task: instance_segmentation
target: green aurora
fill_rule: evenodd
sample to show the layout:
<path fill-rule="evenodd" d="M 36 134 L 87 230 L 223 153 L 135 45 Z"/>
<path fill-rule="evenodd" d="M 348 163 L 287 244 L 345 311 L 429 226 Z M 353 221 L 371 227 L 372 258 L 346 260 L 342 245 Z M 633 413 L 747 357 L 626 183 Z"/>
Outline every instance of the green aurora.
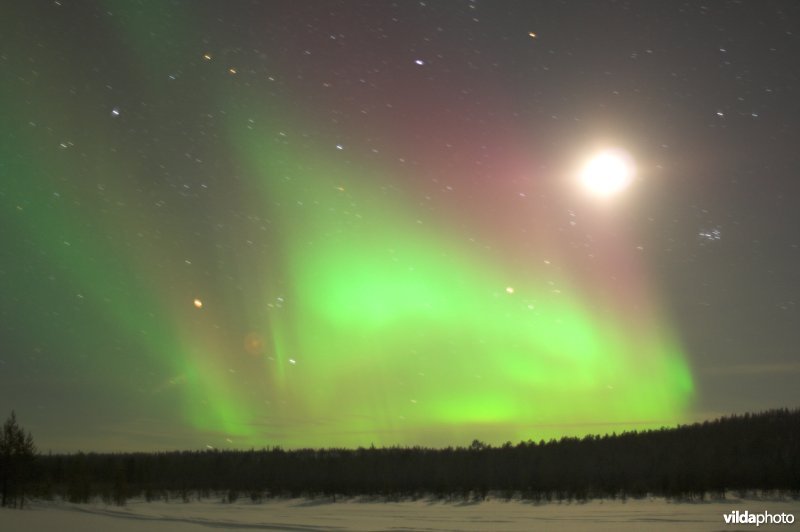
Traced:
<path fill-rule="evenodd" d="M 631 330 L 624 316 L 595 315 L 586 294 L 538 265 L 522 271 L 502 265 L 502 257 L 478 255 L 410 206 L 410 201 L 373 172 L 338 169 L 332 160 L 310 158 L 248 129 L 246 135 L 230 136 L 245 162 L 250 181 L 241 199 L 270 220 L 272 248 L 264 264 L 237 264 L 237 272 L 253 286 L 235 295 L 208 296 L 224 291 L 224 283 L 212 291 L 206 287 L 215 280 L 166 276 L 153 270 L 152 256 L 172 254 L 168 249 L 151 250 L 147 255 L 83 233 L 81 216 L 98 216 L 103 206 L 86 204 L 86 192 L 58 201 L 82 208 L 36 208 L 35 201 L 17 209 L 17 229 L 28 233 L 30 242 L 48 243 L 48 256 L 75 284 L 91 290 L 81 298 L 112 303 L 94 309 L 95 324 L 84 324 L 86 337 L 107 326 L 171 376 L 148 392 L 150 401 L 179 395 L 183 421 L 210 441 L 236 445 L 341 446 L 408 444 L 442 445 L 479 438 L 492 443 L 662 425 L 680 421 L 692 393 L 692 380 L 677 342 L 653 315 Z M 43 178 L 54 171 L 44 166 L 18 182 L 18 197 L 36 197 Z M 216 324 L 222 314 L 232 314 L 245 323 L 238 336 Z M 115 229 L 123 232 L 128 220 L 107 214 Z M 125 372 L 110 372 L 109 379 L 124 386 Z M 44 292 L 28 302 L 46 306 Z M 122 285 L 129 296 L 109 298 Z M 193 296 L 205 302 L 202 310 L 192 307 Z M 157 222 L 151 222 L 146 231 L 158 233 Z M 165 279 L 160 283 L 146 283 L 143 279 Z M 168 320 L 154 319 L 154 309 Z"/>
<path fill-rule="evenodd" d="M 573 270 L 506 256 L 501 245 L 489 253 L 468 242 L 467 235 L 420 206 L 412 191 L 390 167 L 342 162 L 336 149 L 311 139 L 290 143 L 314 119 L 299 112 L 279 113 L 270 109 L 293 108 L 289 97 L 268 109 L 251 90 L 236 103 L 222 96 L 233 81 L 220 77 L 201 97 L 213 98 L 224 119 L 204 164 L 219 156 L 225 201 L 178 197 L 166 203 L 159 199 L 192 178 L 194 160 L 154 144 L 150 152 L 181 163 L 158 184 L 143 177 L 161 171 L 158 165 L 124 144 L 131 129 L 106 125 L 114 99 L 106 96 L 99 107 L 91 95 L 79 96 L 67 107 L 56 104 L 52 86 L 80 84 L 81 75 L 55 64 L 28 91 L 5 94 L 5 102 L 28 100 L 39 118 L 6 104 L 3 108 L 16 131 L 0 147 L 4 178 L 2 223 L 19 237 L 8 242 L 7 255 L 34 259 L 5 264 L 6 292 L 24 324 L 18 334 L 50 364 L 54 398 L 84 388 L 105 400 L 81 403 L 87 417 L 136 418 L 140 427 L 168 427 L 183 436 L 173 441 L 135 435 L 143 446 L 281 446 L 459 445 L 477 438 L 492 443 L 661 426 L 683 421 L 693 395 L 693 380 L 680 343 L 658 305 L 657 291 L 646 282 L 646 268 L 635 257 L 619 256 L 642 285 L 620 296 L 621 303 Z M 171 56 L 159 57 L 158 47 L 144 37 L 149 14 L 122 26 L 130 62 L 144 98 L 164 91 L 138 70 L 166 78 Z M 166 115 L 180 106 L 178 89 L 142 114 Z M 559 255 L 556 243 L 535 240 L 542 257 Z M 161 136 L 177 139 L 184 132 L 175 126 Z M 54 147 L 55 156 L 41 157 L 42 146 Z M 196 69 L 208 67 L 195 49 Z M 72 136 L 56 134 L 81 123 Z M 122 108 L 119 124 L 135 112 Z M 276 124 L 293 124 L 285 135 Z M 640 311 L 631 317 L 631 297 Z"/>

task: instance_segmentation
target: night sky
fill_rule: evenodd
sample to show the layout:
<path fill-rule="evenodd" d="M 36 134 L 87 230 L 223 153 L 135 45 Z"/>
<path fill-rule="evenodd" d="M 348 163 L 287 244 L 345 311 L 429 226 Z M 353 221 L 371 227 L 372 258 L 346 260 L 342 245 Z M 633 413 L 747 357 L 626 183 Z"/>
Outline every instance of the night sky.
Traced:
<path fill-rule="evenodd" d="M 726 414 L 800 404 L 800 181 L 800 3 L 793 0 L 733 2 L 428 0 L 424 1 L 4 1 L 0 21 L 0 416 L 13 410 L 44 451 L 395 445 L 464 446 L 475 438 L 494 443 L 676 425 Z M 610 153 L 624 156 L 602 166 L 624 165 L 631 181 L 614 193 L 587 187 L 585 166 Z"/>

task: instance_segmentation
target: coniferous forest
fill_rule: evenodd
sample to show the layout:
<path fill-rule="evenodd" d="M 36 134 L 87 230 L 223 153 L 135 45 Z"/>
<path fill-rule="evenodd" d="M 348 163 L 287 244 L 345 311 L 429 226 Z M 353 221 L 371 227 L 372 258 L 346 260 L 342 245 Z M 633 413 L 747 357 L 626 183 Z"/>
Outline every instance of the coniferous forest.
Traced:
<path fill-rule="evenodd" d="M 271 497 L 377 497 L 393 500 L 426 497 L 454 500 L 479 500 L 489 496 L 541 501 L 662 496 L 678 500 L 770 493 L 800 497 L 800 409 L 781 409 L 659 430 L 536 442 L 530 441 L 493 447 L 476 440 L 466 447 L 440 449 L 391 447 L 385 448 L 283 450 L 279 447 L 242 451 L 194 451 L 151 453 L 40 455 L 27 466 L 26 493 L 42 498 L 61 498 L 73 502 L 88 502 L 94 498 L 121 505 L 131 498 L 181 500 L 216 498 L 231 502 L 241 499 L 257 501 Z"/>

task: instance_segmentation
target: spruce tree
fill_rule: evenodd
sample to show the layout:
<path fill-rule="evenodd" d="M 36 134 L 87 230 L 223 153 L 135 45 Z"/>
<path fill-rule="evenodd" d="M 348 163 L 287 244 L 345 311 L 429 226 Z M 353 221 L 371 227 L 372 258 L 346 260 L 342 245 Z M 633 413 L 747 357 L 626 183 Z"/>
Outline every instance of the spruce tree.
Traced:
<path fill-rule="evenodd" d="M 31 475 L 31 467 L 36 451 L 31 432 L 26 433 L 17 423 L 15 412 L 13 410 L 10 416 L 6 421 L 0 434 L 0 489 L 2 489 L 2 506 L 9 506 L 22 508 L 24 501 L 26 485 Z"/>

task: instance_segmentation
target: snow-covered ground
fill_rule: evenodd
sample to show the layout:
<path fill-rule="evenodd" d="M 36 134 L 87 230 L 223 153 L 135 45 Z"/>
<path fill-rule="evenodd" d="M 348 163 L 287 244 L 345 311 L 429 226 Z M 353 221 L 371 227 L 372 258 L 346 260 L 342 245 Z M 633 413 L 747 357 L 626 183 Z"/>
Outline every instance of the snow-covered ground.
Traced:
<path fill-rule="evenodd" d="M 755 530 L 755 525 L 726 525 L 722 515 L 735 510 L 755 512 L 791 513 L 800 520 L 800 501 L 732 500 L 695 503 L 673 503 L 658 499 L 572 503 L 531 504 L 518 501 L 490 500 L 475 504 L 451 503 L 427 501 L 383 502 L 312 500 L 271 500 L 260 504 L 208 502 L 131 502 L 125 507 L 108 506 L 103 504 L 76 505 L 65 503 L 36 502 L 24 510 L 0 509 L 0 529 L 4 532 L 75 531 L 178 531 L 267 530 L 296 531 L 385 530 L 462 531 L 599 530 L 603 531 L 668 530 L 694 531 Z M 800 522 L 793 525 L 763 525 L 757 529 L 800 529 Z"/>

